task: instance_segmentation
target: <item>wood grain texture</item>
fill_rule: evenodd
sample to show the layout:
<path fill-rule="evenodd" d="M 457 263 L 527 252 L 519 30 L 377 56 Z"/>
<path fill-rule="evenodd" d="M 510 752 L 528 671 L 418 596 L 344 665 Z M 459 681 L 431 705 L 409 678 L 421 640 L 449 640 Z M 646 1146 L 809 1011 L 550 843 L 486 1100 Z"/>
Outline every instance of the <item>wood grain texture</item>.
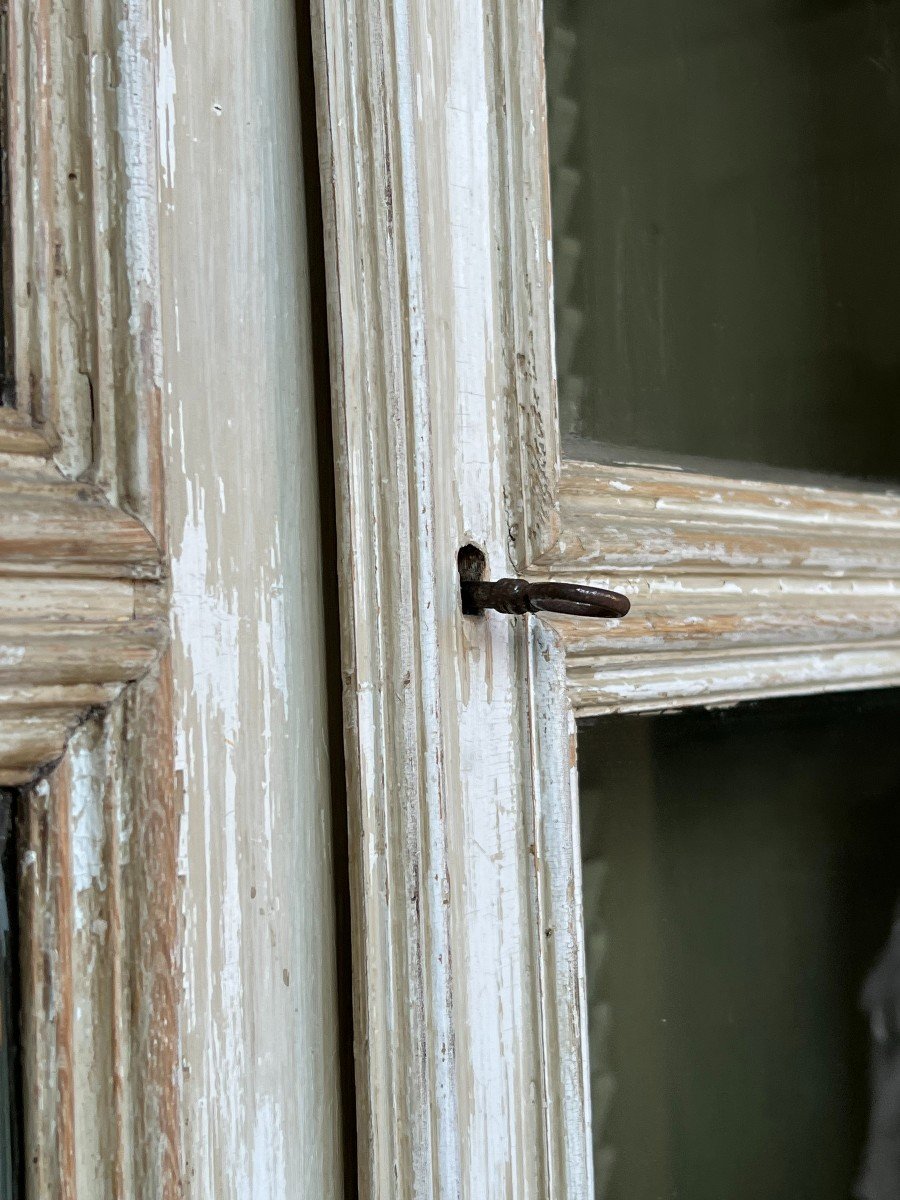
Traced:
<path fill-rule="evenodd" d="M 7 408 L 0 410 L 0 456 L 9 455 L 30 455 L 40 459 L 48 458 L 52 451 L 52 447 L 43 433 L 33 423 L 30 418 L 17 409 Z"/>
<path fill-rule="evenodd" d="M 530 157 L 541 136 L 539 13 L 538 5 L 324 0 L 316 6 L 320 138 L 330 284 L 330 320 L 339 499 L 348 781 L 351 813 L 361 1188 L 365 1197 L 587 1197 L 583 1113 L 569 1139 L 557 1129 L 556 1084 L 564 1073 L 546 989 L 566 988 L 566 963 L 544 964 L 549 937 L 539 931 L 542 906 L 555 933 L 555 900 L 542 894 L 532 737 L 540 721 L 559 721 L 557 690 L 544 703 L 529 692 L 529 626 L 497 615 L 465 620 L 460 613 L 456 551 L 470 541 L 484 548 L 491 574 L 507 574 L 553 540 L 557 456 L 548 329 L 546 194 L 541 165 Z M 498 181 L 517 189 L 520 168 L 531 181 L 525 212 Z M 572 993 L 558 1008 L 569 1020 L 579 1005 Z"/>
<path fill-rule="evenodd" d="M 16 0 L 8 11 L 9 186 L 13 249 L 11 271 L 16 409 L 0 412 L 0 669 L 5 684 L 30 688 L 28 705 L 3 704 L 0 714 L 0 771 L 8 782 L 28 782 L 62 754 L 68 736 L 89 710 L 82 693 L 87 685 L 102 685 L 107 704 L 121 686 L 139 677 L 157 658 L 167 638 L 164 587 L 138 587 L 138 579 L 162 584 L 164 569 L 158 541 L 149 527 L 156 503 L 142 473 L 129 468 L 117 453 L 115 429 L 126 429 L 141 461 L 152 460 L 156 358 L 145 307 L 152 262 L 153 197 L 144 190 L 136 199 L 127 154 L 153 133 L 137 119 L 147 95 L 115 85 L 124 81 L 119 29 L 102 4 L 28 3 Z M 137 223 L 144 231 L 143 245 L 131 234 Z"/>
<path fill-rule="evenodd" d="M 181 1104 L 181 1006 L 186 986 L 181 955 L 183 918 L 178 861 L 182 794 L 175 774 L 173 692 L 169 654 L 165 654 L 156 671 L 146 676 L 123 696 L 120 728 L 121 764 L 118 780 L 108 781 L 104 802 L 106 826 L 119 837 L 111 868 L 118 870 L 120 884 L 110 915 L 110 927 L 121 951 L 111 959 L 111 993 L 114 998 L 117 1136 L 115 1144 L 116 1180 L 124 1200 L 134 1197 L 178 1200 L 183 1194 L 183 1126 Z"/>
<path fill-rule="evenodd" d="M 25 1070 L 27 1195 L 60 1195 L 75 1200 L 87 1198 L 175 1197 L 181 1194 L 177 1011 L 178 988 L 176 851 L 177 839 L 172 786 L 164 786 L 171 766 L 170 726 L 157 708 L 165 680 L 150 677 L 107 712 L 77 729 L 61 765 L 49 778 L 22 793 L 20 805 L 20 879 L 23 980 L 23 1055 Z"/>
<path fill-rule="evenodd" d="M 559 461 L 551 313 L 550 240 L 540 5 L 484 0 L 388 4 L 386 0 L 316 0 L 315 18 L 339 500 L 348 782 L 351 815 L 361 1188 L 365 1197 L 587 1197 L 592 1194 L 574 723 L 578 716 L 899 682 L 900 509 L 894 497 L 710 478 L 650 469 Z M 485 550 L 489 577 L 519 572 L 617 587 L 634 599 L 633 613 L 620 624 L 460 617 L 455 553 L 469 541 Z"/>
<path fill-rule="evenodd" d="M 490 116 L 484 134 L 491 152 L 490 201 L 494 206 L 497 319 L 500 333 L 499 350 L 507 370 L 502 395 L 498 397 L 498 416 L 510 426 L 511 441 L 507 467 L 506 502 L 511 511 L 509 553 L 519 571 L 559 540 L 558 499 L 560 463 L 560 444 L 555 363 L 555 330 L 552 282 L 550 184 L 544 50 L 543 6 L 540 0 L 491 0 L 482 10 L 492 93 L 488 102 Z"/>
<path fill-rule="evenodd" d="M 639 574 L 704 572 L 807 574 L 820 577 L 897 576 L 900 571 L 900 497 L 767 482 L 742 481 L 645 467 L 609 466 L 566 461 L 560 492 L 561 538 L 548 556 L 534 563 L 577 573 L 586 569 Z"/>
<path fill-rule="evenodd" d="M 27 1195 L 86 1199 L 173 1200 L 182 1191 L 177 1008 L 179 980 L 176 792 L 172 784 L 170 685 L 155 665 L 169 635 L 162 513 L 154 43 L 151 6 L 126 0 L 15 0 L 9 6 L 9 140 L 16 409 L 0 414 L 0 767 L 3 784 L 32 784 L 21 791 L 19 852 Z"/>
<path fill-rule="evenodd" d="M 341 1195 L 325 700 L 316 479 L 292 4 L 216 8 L 141 0 L 15 0 L 10 7 L 10 125 L 16 409 L 0 418 L 0 783 L 23 783 L 61 764 L 23 794 L 21 871 L 29 1194 L 78 1199 Z M 172 529 L 172 655 L 156 665 L 169 633 L 168 529 Z"/>
<path fill-rule="evenodd" d="M 0 532 L 0 561 L 4 575 L 15 572 L 97 577 L 160 579 L 163 570 L 158 545 L 141 521 L 108 503 L 99 488 L 86 484 L 69 482 L 57 474 L 30 475 L 12 470 L 5 472 L 0 480 L 0 499 L 6 519 Z"/>
<path fill-rule="evenodd" d="M 622 590 L 632 599 L 632 611 L 623 622 L 553 621 L 566 643 L 569 684 L 577 712 L 584 715 L 620 710 L 636 711 L 698 703 L 731 703 L 742 698 L 893 684 L 896 680 L 896 648 L 900 635 L 900 499 L 890 495 L 717 478 L 643 467 L 617 467 L 566 461 L 560 494 L 561 532 L 558 544 L 530 568 L 535 576 L 581 580 Z"/>
<path fill-rule="evenodd" d="M 71 901 L 65 881 L 71 877 L 71 835 L 68 820 L 69 774 L 64 766 L 52 787 L 44 780 L 35 787 L 20 815 L 20 953 L 22 968 L 22 1041 L 26 1186 L 28 1195 L 53 1195 L 75 1200 L 74 1096 L 72 1090 L 72 1044 Z"/>
<path fill-rule="evenodd" d="M 292 0 L 207 5 L 188 0 L 167 0 L 160 10 L 154 53 L 158 68 L 163 336 L 164 461 L 172 566 L 172 671 L 183 951 L 179 1013 L 185 1195 L 200 1200 L 287 1200 L 294 1197 L 334 1200 L 343 1195 L 334 929 L 319 516 L 295 16 Z M 162 810 L 152 826 L 166 836 Z"/>
<path fill-rule="evenodd" d="M 0 537 L 0 687 L 15 689 L 0 706 L 0 773 L 8 784 L 28 783 L 62 755 L 69 736 L 101 695 L 108 704 L 125 684 L 142 676 L 156 661 L 168 637 L 161 557 L 157 545 L 141 522 L 110 504 L 96 487 L 66 480 L 53 465 L 30 470 L 17 463 L 12 470 L 0 471 L 0 500 L 5 518 Z"/>

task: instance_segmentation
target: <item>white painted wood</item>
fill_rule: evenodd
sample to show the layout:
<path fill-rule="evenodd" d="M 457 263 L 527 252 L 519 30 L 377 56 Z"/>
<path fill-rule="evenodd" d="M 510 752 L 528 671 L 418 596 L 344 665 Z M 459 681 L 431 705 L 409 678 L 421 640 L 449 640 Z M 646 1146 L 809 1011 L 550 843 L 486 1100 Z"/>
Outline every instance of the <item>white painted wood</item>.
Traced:
<path fill-rule="evenodd" d="M 723 479 L 642 467 L 608 467 L 570 461 L 564 465 L 560 495 L 560 541 L 529 568 L 535 576 L 579 580 L 624 591 L 632 600 L 632 612 L 623 622 L 552 621 L 565 641 L 570 694 L 579 716 L 614 711 L 646 711 L 695 703 L 716 704 L 776 695 L 896 684 L 900 615 L 900 499 L 892 495 Z"/>
<path fill-rule="evenodd" d="M 538 65 L 537 7 L 462 0 L 450 3 L 319 3 L 316 30 L 340 508 L 348 770 L 354 895 L 359 1122 L 362 1192 L 379 1198 L 586 1196 L 584 1113 L 567 1136 L 560 1131 L 555 1079 L 583 1098 L 580 1069 L 572 1076 L 552 1024 L 578 1010 L 578 978 L 546 948 L 556 933 L 558 892 L 544 895 L 538 832 L 560 859 L 566 839 L 535 794 L 533 736 L 558 744 L 558 686 L 544 712 L 539 678 L 529 691 L 529 663 L 541 664 L 524 625 L 496 615 L 473 621 L 460 616 L 456 553 L 470 540 L 485 548 L 491 573 L 504 574 L 552 539 L 556 443 L 550 394 L 534 387 L 551 358 L 546 342 L 533 349 L 528 312 L 549 304 L 545 240 L 532 220 L 498 191 L 498 163 L 513 181 L 542 122 L 542 103 L 517 55 L 524 49 Z M 529 239 L 529 258 L 544 262 L 544 285 L 524 270 L 513 297 L 506 237 L 512 223 Z M 505 120 L 507 86 L 517 91 L 520 78 L 533 108 Z M 548 988 L 570 989 L 552 1015 Z M 577 928 L 570 924 L 559 936 L 577 947 Z M 530 410 L 524 422 L 518 396 L 528 393 Z"/>
<path fill-rule="evenodd" d="M 33 782 L 20 799 L 20 872 L 27 1196 L 82 1200 L 332 1196 L 342 1195 L 326 717 L 317 480 L 300 155 L 295 15 L 293 4 L 196 6 L 177 0 L 13 0 L 9 7 L 10 166 L 16 407 L 0 417 L 0 785 Z"/>
<path fill-rule="evenodd" d="M 318 499 L 294 5 L 288 0 L 207 5 L 188 0 L 168 0 L 160 7 L 154 54 L 158 76 L 166 485 L 172 568 L 172 652 L 184 948 L 180 1011 L 185 1195 L 200 1200 L 328 1200 L 342 1195 L 329 776 L 325 731 L 325 677 Z"/>
<path fill-rule="evenodd" d="M 367 1197 L 587 1197 L 592 1194 L 574 720 L 581 715 L 900 683 L 900 530 L 897 498 L 709 478 L 641 468 L 559 462 L 553 353 L 547 153 L 540 3 L 499 0 L 316 0 L 315 20 L 340 519 L 346 724 L 354 897 L 358 1087 L 362 1193 Z M 618 586 L 635 600 L 633 613 L 622 623 L 461 617 L 454 556 L 469 541 L 485 550 L 489 577 L 518 572 Z"/>
<path fill-rule="evenodd" d="M 575 715 L 565 687 L 566 649 L 564 642 L 542 621 L 529 621 L 528 685 L 530 694 L 533 807 L 528 829 L 529 848 L 533 847 L 540 994 L 539 1015 L 542 1040 L 543 1088 L 547 1110 L 548 1194 L 557 1196 L 593 1197 L 593 1170 L 590 1121 L 590 1067 L 587 1049 L 587 1002 L 582 920 L 582 890 Z"/>

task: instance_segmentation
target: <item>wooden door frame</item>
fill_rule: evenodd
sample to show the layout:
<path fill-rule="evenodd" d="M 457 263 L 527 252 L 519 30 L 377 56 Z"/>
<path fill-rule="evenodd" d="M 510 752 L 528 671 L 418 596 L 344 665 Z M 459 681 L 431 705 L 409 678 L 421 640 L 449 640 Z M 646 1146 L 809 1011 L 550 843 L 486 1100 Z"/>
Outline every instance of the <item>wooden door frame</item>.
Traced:
<path fill-rule="evenodd" d="M 26 1197 L 135 1200 L 343 1194 L 324 631 L 317 461 L 296 38 L 298 14 L 291 0 L 206 6 L 179 0 L 10 0 L 8 37 L 10 262 L 15 344 L 15 408 L 0 408 L 0 786 L 18 786 L 24 1148 Z"/>
<path fill-rule="evenodd" d="M 586 1200 L 592 1194 L 575 734 L 578 716 L 900 683 L 900 503 L 890 497 L 562 459 L 554 374 L 548 154 L 541 0 L 317 0 L 314 21 L 327 252 L 342 577 L 344 664 L 355 932 L 355 998 L 362 1191 L 367 1196 L 553 1197 Z M 622 624 L 461 615 L 455 554 L 469 542 L 485 551 L 490 578 L 517 572 L 616 586 L 633 597 L 633 612 Z"/>
<path fill-rule="evenodd" d="M 21 787 L 17 841 L 25 1194 L 76 1199 L 89 1179 L 107 1195 L 175 1197 L 181 1178 L 178 1027 L 177 827 L 166 650 L 168 633 L 159 364 L 162 329 L 158 285 L 153 26 L 149 9 L 130 0 L 80 5 L 14 0 L 8 5 L 5 66 L 10 240 L 4 251 L 13 348 L 14 406 L 0 409 L 0 485 L 4 514 L 0 540 L 0 785 Z"/>

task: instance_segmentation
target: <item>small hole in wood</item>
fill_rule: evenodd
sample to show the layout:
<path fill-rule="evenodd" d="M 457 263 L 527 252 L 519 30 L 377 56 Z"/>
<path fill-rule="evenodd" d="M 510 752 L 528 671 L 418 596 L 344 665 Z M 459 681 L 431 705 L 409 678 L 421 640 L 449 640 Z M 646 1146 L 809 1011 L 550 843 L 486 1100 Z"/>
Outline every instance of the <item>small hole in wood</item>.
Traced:
<path fill-rule="evenodd" d="M 458 551 L 457 559 L 461 588 L 461 594 L 462 610 L 465 615 L 478 615 L 483 611 L 469 601 L 466 594 L 466 590 L 462 585 L 467 582 L 477 582 L 484 579 L 486 571 L 486 558 L 484 552 L 478 547 L 468 543 Z"/>

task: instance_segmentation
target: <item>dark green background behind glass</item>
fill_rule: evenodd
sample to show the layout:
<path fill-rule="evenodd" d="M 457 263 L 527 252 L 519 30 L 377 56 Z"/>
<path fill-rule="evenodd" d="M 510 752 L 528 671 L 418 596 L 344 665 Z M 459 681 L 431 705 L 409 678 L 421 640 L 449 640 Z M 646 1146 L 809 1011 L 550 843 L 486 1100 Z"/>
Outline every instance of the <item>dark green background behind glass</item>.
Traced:
<path fill-rule="evenodd" d="M 883 480 L 900 480 L 900 4 L 855 0 L 547 0 L 546 4 L 561 385 L 564 434 L 595 440 L 600 457 L 618 457 L 615 446 L 640 448 L 639 458 L 698 456 Z"/>
<path fill-rule="evenodd" d="M 597 1200 L 849 1200 L 860 1161 L 868 1113 L 868 1026 L 858 1004 L 863 981 L 885 943 L 900 889 L 900 697 L 894 690 L 846 697 L 773 700 L 716 714 L 700 710 L 676 715 L 602 718 L 578 731 Z"/>

